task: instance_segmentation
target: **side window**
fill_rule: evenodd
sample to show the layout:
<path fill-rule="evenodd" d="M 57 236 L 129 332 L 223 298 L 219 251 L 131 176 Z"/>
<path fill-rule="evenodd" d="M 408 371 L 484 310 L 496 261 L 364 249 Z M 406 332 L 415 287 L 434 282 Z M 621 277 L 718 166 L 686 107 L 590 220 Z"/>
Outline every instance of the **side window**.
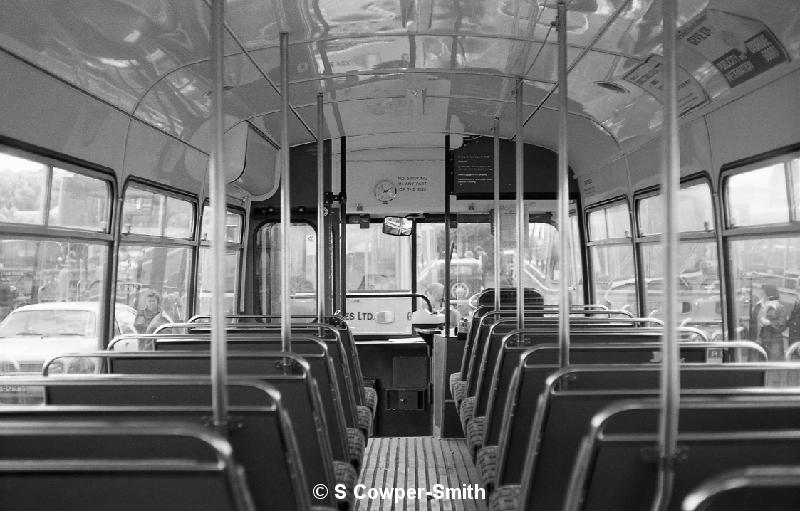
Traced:
<path fill-rule="evenodd" d="M 122 225 L 122 238 L 119 250 L 117 274 L 117 302 L 135 309 L 134 329 L 139 333 L 150 333 L 163 323 L 187 320 L 188 291 L 192 268 L 195 204 L 186 198 L 171 195 L 166 192 L 131 183 L 127 188 L 124 197 Z"/>
<path fill-rule="evenodd" d="M 292 223 L 290 230 L 290 264 L 291 272 L 290 289 L 291 311 L 293 315 L 316 315 L 316 233 L 311 225 L 303 223 Z M 260 228 L 256 236 L 256 280 L 259 293 L 260 314 L 276 315 L 280 314 L 281 285 L 280 250 L 280 224 L 268 223 Z"/>
<path fill-rule="evenodd" d="M 682 324 L 699 328 L 705 331 L 710 338 L 722 339 L 722 300 L 712 199 L 710 185 L 704 181 L 693 181 L 682 185 L 678 195 L 679 226 L 681 239 L 678 247 L 680 280 L 678 291 L 679 307 L 679 319 Z M 644 279 L 645 307 L 644 315 L 661 318 L 664 312 L 663 296 L 664 292 L 663 265 L 664 256 L 660 235 L 664 230 L 663 196 L 658 194 L 643 197 L 637 200 L 637 221 L 639 235 L 637 239 Z"/>
<path fill-rule="evenodd" d="M 737 170 L 724 181 L 724 200 L 728 218 L 725 238 L 728 248 L 729 265 L 733 284 L 729 294 L 734 301 L 732 309 L 735 332 L 730 337 L 757 341 L 767 350 L 770 360 L 783 360 L 785 347 L 800 340 L 800 237 L 798 228 L 800 195 L 800 156 L 796 153 L 757 164 L 743 171 Z"/>
<path fill-rule="evenodd" d="M 592 265 L 592 283 L 595 302 L 615 310 L 622 309 L 638 312 L 635 274 L 634 251 L 630 238 L 631 231 L 629 210 L 627 202 L 621 201 L 588 212 L 589 240 L 589 248 Z"/>
<path fill-rule="evenodd" d="M 36 334 L 44 343 L 22 343 L 5 357 L 12 364 L 0 364 L 0 373 L 6 370 L 41 373 L 43 361 L 65 350 L 95 350 L 102 347 L 101 332 L 105 324 L 104 311 L 108 298 L 105 292 L 109 271 L 108 258 L 113 239 L 109 231 L 112 199 L 112 182 L 96 172 L 76 166 L 71 166 L 34 154 L 25 153 L 0 146 L 0 336 L 6 340 Z M 71 345 L 47 339 L 51 337 L 73 338 Z M 29 235 L 21 226 L 36 226 L 34 234 Z M 30 344 L 30 352 L 23 348 Z"/>
<path fill-rule="evenodd" d="M 243 252 L 242 237 L 242 231 L 244 223 L 244 214 L 228 209 L 226 217 L 226 250 L 225 281 L 227 286 L 225 290 L 225 306 L 226 314 L 235 314 L 238 310 L 239 284 L 239 267 Z M 201 229 L 201 244 L 199 254 L 198 276 L 197 281 L 195 314 L 202 315 L 209 315 L 211 311 L 211 297 L 212 255 L 210 247 L 211 237 L 211 208 L 206 205 L 203 209 Z"/>
<path fill-rule="evenodd" d="M 786 163 L 777 163 L 772 165 L 733 175 L 726 180 L 725 185 L 729 227 L 738 227 L 785 223 L 789 222 L 789 202 L 787 198 L 786 174 L 787 168 Z"/>

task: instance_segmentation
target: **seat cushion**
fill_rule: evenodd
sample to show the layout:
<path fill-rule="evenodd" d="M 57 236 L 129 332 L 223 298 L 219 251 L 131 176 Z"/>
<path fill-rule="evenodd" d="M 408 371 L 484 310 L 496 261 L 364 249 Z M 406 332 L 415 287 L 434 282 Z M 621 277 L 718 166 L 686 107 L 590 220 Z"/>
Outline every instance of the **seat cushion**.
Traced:
<path fill-rule="evenodd" d="M 497 470 L 497 458 L 498 446 L 485 446 L 478 450 L 476 458 L 476 468 L 478 469 L 483 487 L 486 488 L 487 492 L 491 493 L 494 486 Z"/>
<path fill-rule="evenodd" d="M 449 375 L 449 387 L 451 391 L 451 395 L 454 395 L 454 391 L 453 391 L 455 383 L 462 380 L 460 372 L 456 372 Z"/>
<path fill-rule="evenodd" d="M 466 398 L 467 382 L 463 381 L 458 381 L 460 382 L 456 382 L 453 391 L 453 397 L 456 405 L 460 410 L 460 405 L 464 398 Z"/>
<path fill-rule="evenodd" d="M 474 459 L 476 452 L 483 446 L 484 432 L 485 416 L 475 416 L 468 422 L 466 436 L 471 449 L 471 453 Z"/>
<path fill-rule="evenodd" d="M 367 406 L 357 405 L 356 407 L 358 427 L 363 431 L 366 437 L 372 436 L 372 431 L 373 413 L 371 409 Z"/>
<path fill-rule="evenodd" d="M 343 484 L 346 495 L 345 500 L 347 509 L 354 509 L 355 503 L 354 488 L 358 481 L 358 474 L 352 464 L 339 461 L 334 461 L 335 479 L 337 484 Z"/>
<path fill-rule="evenodd" d="M 366 438 L 362 430 L 357 428 L 347 428 L 348 450 L 351 464 L 355 467 L 357 471 L 360 469 L 363 459 L 364 452 L 366 444 Z"/>
<path fill-rule="evenodd" d="M 519 501 L 521 490 L 520 485 L 502 485 L 493 492 L 492 492 L 489 498 L 489 511 L 515 511 L 519 509 Z"/>
<path fill-rule="evenodd" d="M 472 420 L 474 412 L 475 403 L 476 399 L 473 395 L 464 399 L 461 404 L 459 411 L 459 416 L 461 420 L 463 430 L 466 436 L 467 431 L 468 423 Z"/>
<path fill-rule="evenodd" d="M 377 408 L 378 400 L 378 396 L 377 392 L 374 388 L 367 386 L 364 387 L 365 401 L 365 405 L 371 410 L 374 417 Z"/>

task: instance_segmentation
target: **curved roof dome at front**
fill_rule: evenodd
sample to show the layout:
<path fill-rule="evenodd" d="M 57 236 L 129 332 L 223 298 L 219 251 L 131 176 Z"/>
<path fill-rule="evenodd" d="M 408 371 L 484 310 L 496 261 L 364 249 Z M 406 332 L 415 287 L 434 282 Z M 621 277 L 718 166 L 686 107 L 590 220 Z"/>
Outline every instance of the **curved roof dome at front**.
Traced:
<path fill-rule="evenodd" d="M 296 146 L 316 139 L 316 93 L 324 93 L 325 137 L 390 135 L 397 145 L 421 143 L 420 134 L 449 133 L 491 136 L 494 118 L 499 118 L 500 137 L 514 138 L 514 86 L 517 76 L 524 79 L 525 141 L 554 148 L 557 116 L 556 0 L 226 0 L 225 110 L 228 129 L 246 121 L 272 143 L 280 139 L 279 32 L 290 33 L 290 143 Z M 162 131 L 207 152 L 210 93 L 209 60 L 209 0 L 4 0 L 0 25 L 1 48 Z M 570 156 L 574 166 L 597 165 L 604 146 L 610 155 L 652 137 L 660 127 L 661 0 L 567 0 L 570 128 L 573 138 L 597 143 L 590 149 L 573 145 Z M 797 0 L 679 0 L 679 58 L 682 115 L 745 90 L 751 78 L 765 80 L 796 69 L 800 53 L 800 8 Z M 744 77 L 725 72 L 723 59 L 728 48 L 762 57 L 754 71 Z M 705 29 L 713 36 L 701 42 L 693 36 Z"/>

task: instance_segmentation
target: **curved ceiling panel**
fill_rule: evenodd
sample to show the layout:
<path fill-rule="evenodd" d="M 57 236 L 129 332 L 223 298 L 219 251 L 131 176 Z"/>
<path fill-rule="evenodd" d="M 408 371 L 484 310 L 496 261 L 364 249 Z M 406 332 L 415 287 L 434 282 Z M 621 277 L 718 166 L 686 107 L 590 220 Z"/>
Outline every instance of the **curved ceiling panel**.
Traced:
<path fill-rule="evenodd" d="M 280 75 L 278 40 L 282 29 L 290 35 L 291 145 L 312 141 L 316 126 L 316 93 L 325 92 L 326 127 L 332 136 L 408 132 L 463 132 L 490 135 L 494 116 L 501 116 L 503 137 L 513 135 L 513 91 L 515 76 L 524 75 L 527 130 L 554 130 L 550 114 L 557 106 L 555 0 L 226 0 L 225 111 L 228 128 L 247 120 L 274 142 L 279 141 Z M 141 0 L 4 0 L 0 20 L 0 48 L 181 140 L 207 152 L 210 85 L 208 68 L 210 1 Z M 652 136 L 661 125 L 660 0 L 570 0 L 567 18 L 570 111 L 578 118 L 588 117 L 627 147 Z M 679 101 L 684 114 L 714 102 L 732 99 L 800 65 L 800 11 L 797 0 L 679 0 Z"/>
<path fill-rule="evenodd" d="M 620 148 L 614 139 L 603 129 L 591 120 L 577 115 L 568 115 L 568 143 L 569 165 L 579 174 L 586 170 L 599 167 L 615 158 Z M 553 128 L 558 125 L 559 112 L 549 109 L 541 109 L 526 126 L 524 139 L 527 142 L 554 150 L 558 148 L 558 130 Z"/>
<path fill-rule="evenodd" d="M 0 18 L 0 43 L 6 49 L 86 91 L 127 112 L 133 112 L 139 99 L 163 76 L 190 63 L 209 58 L 208 28 L 209 10 L 205 4 L 198 2 L 174 2 L 162 0 L 64 0 L 55 2 L 43 0 L 7 0 L 3 2 L 3 14 Z M 233 52 L 237 47 L 229 36 L 225 42 L 226 52 Z"/>
<path fill-rule="evenodd" d="M 262 130 L 279 143 L 281 132 L 281 112 L 278 110 L 259 116 L 252 121 L 255 126 Z M 289 116 L 289 134 L 290 146 L 299 145 L 315 141 L 315 137 L 306 129 L 305 125 L 298 120 L 296 116 Z M 316 105 L 297 109 L 311 130 L 315 132 L 316 128 Z"/>

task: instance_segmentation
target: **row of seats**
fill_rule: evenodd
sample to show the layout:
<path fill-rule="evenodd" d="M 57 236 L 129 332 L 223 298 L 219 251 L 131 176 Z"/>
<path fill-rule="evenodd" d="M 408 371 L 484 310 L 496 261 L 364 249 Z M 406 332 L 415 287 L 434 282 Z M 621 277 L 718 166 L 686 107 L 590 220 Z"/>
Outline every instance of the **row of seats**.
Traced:
<path fill-rule="evenodd" d="M 230 445 L 223 437 L 205 427 L 188 423 L 152 422 L 140 419 L 90 419 L 80 414 L 70 420 L 42 420 L 46 414 L 31 414 L 30 406 L 27 414 L 3 409 L 0 433 L 0 508 L 27 511 L 59 511 L 76 509 L 116 511 L 195 511 L 199 509 L 213 509 L 219 511 L 254 511 L 243 475 L 233 460 Z"/>
<path fill-rule="evenodd" d="M 576 308 L 571 316 L 570 367 L 559 370 L 557 318 L 543 305 L 531 307 L 521 330 L 513 311 L 479 309 L 473 317 L 460 373 L 451 374 L 451 390 L 484 485 L 490 493 L 490 509 L 570 510 L 601 509 L 628 510 L 650 508 L 654 498 L 658 459 L 659 368 L 662 330 L 656 323 L 593 308 L 580 311 Z M 750 342 L 707 343 L 696 330 L 685 330 L 680 339 L 683 384 L 680 445 L 694 455 L 684 466 L 684 450 L 677 466 L 678 475 L 667 509 L 680 509 L 683 498 L 705 479 L 748 464 L 797 464 L 796 455 L 770 457 L 769 453 L 780 449 L 761 449 L 762 443 L 779 442 L 800 431 L 800 407 L 780 405 L 781 398 L 800 399 L 800 389 L 766 389 L 769 372 L 786 370 L 787 366 L 772 364 L 735 364 L 735 360 L 766 360 L 762 347 Z M 733 456 L 737 442 L 729 442 L 730 452 L 716 449 L 715 439 L 733 438 L 740 434 L 758 450 L 758 456 Z M 739 428 L 732 412 L 753 406 L 752 420 Z M 759 423 L 756 418 L 774 405 L 786 411 L 776 413 L 784 419 Z M 783 499 L 776 509 L 789 509 Z M 783 428 L 793 428 L 798 431 L 787 435 Z M 704 460 L 707 448 L 714 461 Z M 750 435 L 758 423 L 760 430 Z"/>
<path fill-rule="evenodd" d="M 172 437 L 191 434 L 227 453 L 218 463 L 205 454 L 202 459 L 185 452 L 162 448 L 161 456 L 170 460 L 226 468 L 218 474 L 232 489 L 207 500 L 227 499 L 225 507 L 195 504 L 194 509 L 283 509 L 292 510 L 353 509 L 353 488 L 357 481 L 377 402 L 373 388 L 365 390 L 352 335 L 344 322 L 304 323 L 293 325 L 292 352 L 283 352 L 278 326 L 261 323 L 229 323 L 228 327 L 228 415 L 223 426 L 213 422 L 209 325 L 199 322 L 169 326 L 157 334 L 123 336 L 111 342 L 108 351 L 62 355 L 46 362 L 43 378 L 7 378 L 1 384 L 41 389 L 46 407 L 10 406 L 0 407 L 0 422 L 34 422 L 44 431 L 54 431 L 76 421 L 97 421 L 114 430 L 132 422 L 147 423 L 152 430 L 164 431 L 163 444 L 187 442 Z M 129 450 L 138 440 L 127 439 L 119 448 L 130 465 L 148 458 L 150 450 Z M 121 509 L 164 509 L 163 501 L 154 500 L 151 504 Z M 52 464 L 48 449 L 33 449 L 34 455 Z M 188 485 L 201 484 L 201 477 L 189 470 Z M 180 435 L 171 433 L 165 424 L 181 426 Z M 65 456 L 53 440 L 54 457 Z M 75 449 L 72 461 L 88 459 Z M 163 463 L 158 461 L 147 464 L 160 470 Z M 344 498 L 338 498 L 336 487 L 344 488 Z M 190 509 L 179 503 L 169 509 Z M 66 492 L 70 484 L 65 482 L 58 487 Z M 196 494 L 207 495 L 211 486 Z M 324 484 L 326 491 L 314 488 Z"/>

